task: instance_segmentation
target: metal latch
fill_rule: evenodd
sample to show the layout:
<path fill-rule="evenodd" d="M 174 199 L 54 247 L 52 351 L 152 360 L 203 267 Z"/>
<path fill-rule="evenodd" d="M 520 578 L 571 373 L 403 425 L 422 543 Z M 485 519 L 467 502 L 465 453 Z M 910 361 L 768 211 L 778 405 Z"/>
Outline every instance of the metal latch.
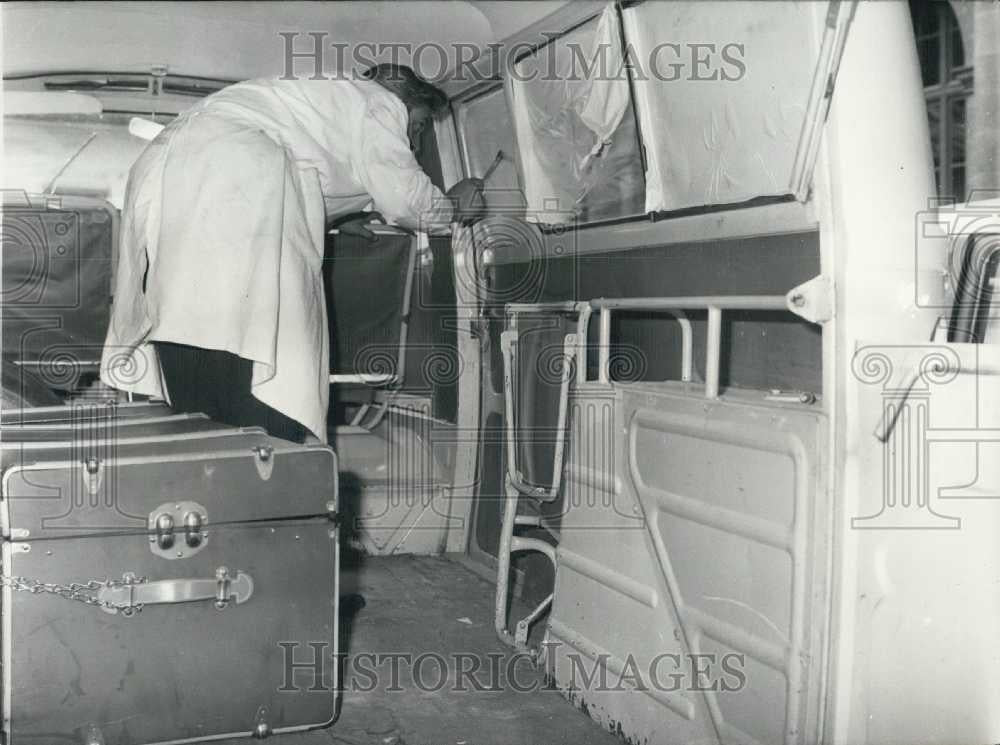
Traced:
<path fill-rule="evenodd" d="M 193 556 L 207 544 L 208 532 L 204 529 L 208 519 L 207 510 L 198 503 L 190 501 L 165 503 L 152 511 L 148 518 L 149 542 L 152 553 L 166 559 L 178 559 Z"/>
<path fill-rule="evenodd" d="M 212 600 L 218 610 L 226 609 L 233 601 L 238 605 L 244 603 L 252 596 L 254 585 L 250 575 L 238 570 L 234 578 L 227 567 L 218 567 L 213 578 L 205 579 L 183 578 L 167 580 L 135 582 L 133 573 L 125 573 L 122 583 L 104 586 L 98 591 L 97 598 L 103 610 L 110 614 L 117 614 L 120 609 L 140 609 L 146 605 L 179 603 Z"/>

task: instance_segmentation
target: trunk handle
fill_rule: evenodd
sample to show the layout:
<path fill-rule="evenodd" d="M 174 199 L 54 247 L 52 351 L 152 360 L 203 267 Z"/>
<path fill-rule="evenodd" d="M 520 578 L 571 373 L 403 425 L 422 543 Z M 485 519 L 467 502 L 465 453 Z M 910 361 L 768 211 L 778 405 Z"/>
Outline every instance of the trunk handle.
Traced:
<path fill-rule="evenodd" d="M 102 609 L 111 614 L 117 613 L 119 608 L 128 616 L 142 609 L 145 605 L 181 603 L 212 600 L 218 610 L 225 610 L 233 600 L 238 605 L 250 599 L 255 585 L 250 575 L 238 570 L 234 578 L 226 567 L 218 567 L 213 578 L 183 578 L 153 581 L 136 581 L 134 573 L 125 573 L 122 583 L 103 587 L 98 591 L 98 599 L 102 604 Z"/>

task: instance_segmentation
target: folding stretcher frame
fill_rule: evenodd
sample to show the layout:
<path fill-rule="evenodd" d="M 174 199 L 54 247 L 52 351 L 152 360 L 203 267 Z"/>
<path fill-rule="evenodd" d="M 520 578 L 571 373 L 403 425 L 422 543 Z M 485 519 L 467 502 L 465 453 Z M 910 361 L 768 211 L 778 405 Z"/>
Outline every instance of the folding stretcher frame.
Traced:
<path fill-rule="evenodd" d="M 375 405 L 377 409 L 374 415 L 365 420 L 373 404 L 366 403 L 361 406 L 351 422 L 351 426 L 362 426 L 369 430 L 378 425 L 384 417 L 392 400 L 392 393 L 402 386 L 405 369 L 409 319 L 413 286 L 420 246 L 420 236 L 391 226 L 368 226 L 374 235 L 410 236 L 411 242 L 403 293 L 401 304 L 399 342 L 397 348 L 394 370 L 388 373 L 377 373 L 358 371 L 351 373 L 331 373 L 329 379 L 330 385 L 343 384 L 362 385 L 386 389 L 391 393 L 380 403 Z"/>

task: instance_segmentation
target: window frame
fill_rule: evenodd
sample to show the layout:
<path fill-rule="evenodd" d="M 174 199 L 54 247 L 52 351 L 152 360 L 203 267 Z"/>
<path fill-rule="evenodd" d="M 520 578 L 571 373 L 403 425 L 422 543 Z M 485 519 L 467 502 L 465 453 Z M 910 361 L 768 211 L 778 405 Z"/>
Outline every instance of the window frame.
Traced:
<path fill-rule="evenodd" d="M 573 229 L 664 221 L 701 215 L 750 209 L 792 202 L 804 204 L 809 200 L 811 179 L 818 155 L 820 139 L 835 87 L 835 82 L 858 0 L 831 0 L 816 70 L 817 80 L 822 66 L 822 94 L 813 102 L 817 110 L 807 113 L 800 147 L 804 148 L 804 156 L 794 174 L 793 187 L 783 194 L 757 196 L 738 202 L 698 205 L 664 210 L 644 211 L 630 215 L 574 222 Z M 457 137 L 459 154 L 463 173 L 469 177 L 467 133 L 457 109 L 503 86 L 505 92 L 516 151 L 514 159 L 520 189 L 524 188 L 521 138 L 514 114 L 512 67 L 527 56 L 535 54 L 549 45 L 597 18 L 604 12 L 604 7 L 584 14 L 575 15 L 556 35 L 546 31 L 544 40 L 521 44 L 518 54 L 507 58 L 502 72 L 490 80 L 462 90 L 451 101 L 452 120 Z M 632 60 L 626 53 L 625 62 L 631 108 L 635 123 L 637 143 L 644 179 L 648 179 L 650 158 L 643 135 Z M 628 38 L 623 13 L 625 9 L 642 4 L 648 0 L 618 0 L 613 4 L 618 17 L 622 49 L 628 49 Z M 565 231 L 568 226 L 537 223 L 537 227 L 544 233 Z M 512 36 L 506 43 L 517 41 Z"/>
<path fill-rule="evenodd" d="M 949 201 L 964 202 L 968 189 L 968 166 L 967 153 L 962 163 L 965 170 L 960 193 L 954 175 L 954 151 L 952 139 L 956 132 L 951 119 L 952 105 L 964 100 L 965 116 L 961 134 L 967 147 L 969 100 L 973 93 L 973 67 L 965 58 L 965 44 L 960 23 L 950 3 L 946 0 L 922 6 L 933 8 L 935 27 L 931 35 L 919 36 L 914 26 L 914 42 L 919 56 L 921 39 L 938 37 L 937 60 L 934 62 L 939 82 L 922 86 L 928 118 L 928 127 L 933 128 L 928 112 L 934 104 L 939 108 L 936 145 L 932 135 L 931 143 L 935 160 L 935 184 L 939 197 Z M 963 65 L 952 65 L 954 48 L 953 32 L 957 32 L 962 41 Z M 921 58 L 921 70 L 924 62 Z"/>
<path fill-rule="evenodd" d="M 603 7 L 576 20 L 571 24 L 561 29 L 558 34 L 546 34 L 545 40 L 532 45 L 507 61 L 502 80 L 506 95 L 517 152 L 515 158 L 520 186 L 523 192 L 524 186 L 522 156 L 523 152 L 522 139 L 514 114 L 514 92 L 515 77 L 512 73 L 514 66 L 527 57 L 541 53 L 548 46 L 576 31 L 587 24 L 599 20 L 604 11 Z M 636 142 L 639 155 L 645 189 L 648 170 L 646 153 L 636 101 L 632 65 L 625 54 L 624 66 L 626 73 L 629 91 L 629 100 L 636 133 Z M 654 214 L 644 209 L 640 212 L 588 220 L 578 220 L 573 223 L 574 229 L 656 220 Z M 623 49 L 627 48 L 622 14 L 623 6 L 622 2 L 616 2 L 615 6 L 618 22 L 620 41 Z M 537 223 L 540 230 L 544 233 L 564 231 L 567 226 L 542 223 Z"/>
<path fill-rule="evenodd" d="M 502 89 L 506 100 L 508 113 L 510 117 L 510 124 L 513 132 L 513 117 L 510 111 L 511 103 L 505 80 L 501 78 L 494 78 L 464 92 L 450 101 L 451 114 L 457 136 L 457 142 L 462 171 L 466 178 L 473 176 L 470 171 L 469 142 L 465 126 L 465 118 L 468 107 Z M 523 178 L 519 154 L 515 153 L 513 159 L 517 175 L 518 188 L 523 190 Z M 517 142 L 515 130 L 515 147 Z"/>

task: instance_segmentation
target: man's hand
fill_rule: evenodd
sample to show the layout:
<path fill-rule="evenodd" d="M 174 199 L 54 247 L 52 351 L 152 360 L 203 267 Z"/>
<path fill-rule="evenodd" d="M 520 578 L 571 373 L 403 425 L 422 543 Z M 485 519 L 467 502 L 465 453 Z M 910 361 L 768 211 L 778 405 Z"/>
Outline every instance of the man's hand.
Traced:
<path fill-rule="evenodd" d="M 351 235 L 364 238 L 370 242 L 377 242 L 379 237 L 365 226 L 375 222 L 385 223 L 384 217 L 378 212 L 373 212 L 354 213 L 335 221 L 330 225 L 330 229 L 336 229 L 342 234 Z"/>
<path fill-rule="evenodd" d="M 446 196 L 452 200 L 455 208 L 454 219 L 463 224 L 468 225 L 484 216 L 486 211 L 485 199 L 483 195 L 484 180 L 476 178 L 468 178 L 460 181 L 448 190 Z"/>

